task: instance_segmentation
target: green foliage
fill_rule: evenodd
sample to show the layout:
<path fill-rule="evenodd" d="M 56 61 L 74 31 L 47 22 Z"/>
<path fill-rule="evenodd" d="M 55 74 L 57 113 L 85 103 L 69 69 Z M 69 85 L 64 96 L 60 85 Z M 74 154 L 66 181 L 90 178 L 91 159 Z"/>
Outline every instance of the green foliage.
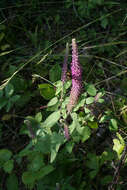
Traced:
<path fill-rule="evenodd" d="M 8 182 L 6 184 L 7 190 L 13 190 L 11 189 L 15 190 L 18 190 L 19 189 L 18 186 L 18 179 L 16 175 L 14 174 L 16 173 L 11 173 L 8 177 L 6 182 Z"/>
<path fill-rule="evenodd" d="M 43 98 L 47 100 L 52 99 L 50 98 L 54 97 L 55 93 L 55 90 L 53 86 L 49 84 L 41 84 L 37 87 L 39 87 L 40 93 Z"/>
<path fill-rule="evenodd" d="M 3 168 L 5 172 L 10 173 L 12 172 L 14 165 L 12 158 L 11 160 L 8 160 L 8 161 L 4 163 Z"/>
<path fill-rule="evenodd" d="M 14 95 L 14 88 L 12 84 L 10 82 L 5 88 L 4 93 L 1 89 L 0 97 L 1 95 L 0 104 L 0 109 L 3 109 L 1 108 L 6 107 L 6 112 L 8 112 L 11 108 L 17 101 L 20 97 L 20 95 Z"/>
<path fill-rule="evenodd" d="M 55 64 L 54 67 L 53 65 L 49 72 L 49 79 L 53 82 L 54 82 L 58 81 L 61 77 L 61 68 L 59 64 Z"/>
<path fill-rule="evenodd" d="M 122 163 L 119 173 L 119 177 L 115 189 L 126 189 L 126 170 L 127 160 L 121 162 L 126 147 L 127 125 L 127 101 L 126 52 L 126 38 L 127 30 L 126 26 L 127 18 L 126 9 L 127 5 L 126 1 L 82 0 L 76 1 L 68 0 L 64 2 L 44 1 L 34 0 L 25 2 L 17 0 L 10 1 L 0 0 L 0 56 L 1 58 L 0 63 L 1 67 L 0 74 L 1 83 L 0 90 L 0 169 L 0 189 L 15 190 L 22 189 L 53 190 L 57 189 L 66 190 L 102 189 L 107 190 L 112 182 L 117 166 Z M 79 61 L 82 65 L 83 77 L 83 85 L 81 93 L 77 103 L 69 115 L 66 109 L 69 100 L 70 89 L 72 84 L 70 70 L 67 74 L 67 79 L 64 85 L 61 80 L 62 65 L 64 60 L 65 43 L 70 42 L 72 37 L 77 38 L 79 54 Z M 71 51 L 68 56 L 68 68 L 70 68 L 71 58 Z M 65 129 L 68 130 L 68 139 L 66 138 Z"/>

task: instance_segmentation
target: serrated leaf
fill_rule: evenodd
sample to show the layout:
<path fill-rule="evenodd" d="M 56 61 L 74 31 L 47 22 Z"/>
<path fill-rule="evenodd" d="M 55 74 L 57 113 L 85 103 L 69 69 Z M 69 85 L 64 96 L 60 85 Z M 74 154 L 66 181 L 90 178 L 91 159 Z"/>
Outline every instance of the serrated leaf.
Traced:
<path fill-rule="evenodd" d="M 60 116 L 60 111 L 55 111 L 57 112 L 54 112 L 47 117 L 49 118 L 46 119 L 42 125 L 45 127 L 50 128 L 56 123 L 57 123 L 58 119 L 59 121 L 61 114 Z"/>
<path fill-rule="evenodd" d="M 86 86 L 86 90 L 89 95 L 91 96 L 95 96 L 97 91 L 95 87 L 93 86 L 95 85 L 90 84 Z"/>
<path fill-rule="evenodd" d="M 6 161 L 3 166 L 4 171 L 8 173 L 11 173 L 13 169 L 14 165 L 13 162 L 14 162 L 11 158 L 11 160 Z"/>
<path fill-rule="evenodd" d="M 19 190 L 18 185 L 18 180 L 17 176 L 13 173 L 8 176 L 10 177 L 7 177 L 6 184 L 7 190 Z"/>
<path fill-rule="evenodd" d="M 86 100 L 86 104 L 90 104 L 94 102 L 94 98 L 92 97 L 88 97 Z"/>

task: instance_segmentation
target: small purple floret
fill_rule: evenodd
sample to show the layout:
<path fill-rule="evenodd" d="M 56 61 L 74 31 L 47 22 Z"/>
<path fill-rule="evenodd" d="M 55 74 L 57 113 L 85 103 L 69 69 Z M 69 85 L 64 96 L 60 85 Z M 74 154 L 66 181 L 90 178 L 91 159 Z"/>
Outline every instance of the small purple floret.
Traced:
<path fill-rule="evenodd" d="M 69 134 L 68 126 L 65 124 L 64 125 L 64 134 L 66 139 L 69 140 L 70 137 Z"/>
<path fill-rule="evenodd" d="M 72 86 L 70 94 L 70 100 L 68 105 L 67 106 L 67 111 L 70 112 L 71 112 L 72 109 L 77 102 L 78 100 L 79 94 L 80 96 L 82 85 L 82 71 L 81 67 L 79 63 L 78 56 L 78 52 L 77 48 L 76 41 L 75 39 L 72 39 L 72 61 L 71 65 L 72 79 Z"/>

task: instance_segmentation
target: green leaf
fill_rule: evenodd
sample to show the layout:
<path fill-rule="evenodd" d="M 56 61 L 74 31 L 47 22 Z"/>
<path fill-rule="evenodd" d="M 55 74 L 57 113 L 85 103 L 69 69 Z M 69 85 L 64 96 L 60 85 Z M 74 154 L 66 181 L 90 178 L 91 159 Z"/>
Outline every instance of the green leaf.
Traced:
<path fill-rule="evenodd" d="M 99 98 L 98 102 L 100 103 L 104 103 L 106 101 L 104 99 L 100 98 Z"/>
<path fill-rule="evenodd" d="M 54 97 L 55 93 L 55 88 L 51 85 L 47 83 L 43 84 L 38 85 L 40 92 L 41 96 L 45 99 L 48 100 Z"/>
<path fill-rule="evenodd" d="M 33 185 L 36 179 L 36 177 L 35 173 L 30 171 L 25 171 L 27 172 L 24 172 L 22 176 L 22 180 L 25 185 Z"/>
<path fill-rule="evenodd" d="M 109 129 L 112 131 L 117 131 L 118 129 L 118 127 L 116 119 L 111 119 L 109 125 Z"/>
<path fill-rule="evenodd" d="M 8 112 L 11 108 L 13 105 L 10 100 L 9 100 L 6 106 L 6 112 Z"/>
<path fill-rule="evenodd" d="M 108 151 L 104 151 L 100 157 L 100 166 L 101 166 L 107 161 L 112 161 L 115 157 L 116 156 L 113 151 L 112 153 L 111 150 L 106 150 Z"/>
<path fill-rule="evenodd" d="M 50 100 L 47 106 L 49 107 L 54 105 L 58 102 L 58 98 L 56 97 L 54 97 L 54 98 Z"/>
<path fill-rule="evenodd" d="M 90 104 L 94 102 L 94 98 L 92 97 L 88 97 L 86 100 L 86 104 Z"/>
<path fill-rule="evenodd" d="M 91 131 L 89 127 L 88 126 L 85 126 L 81 127 L 77 127 L 78 134 L 79 133 L 81 136 L 81 141 L 84 142 L 90 137 L 91 133 Z"/>
<path fill-rule="evenodd" d="M 61 68 L 59 64 L 55 64 L 54 67 L 53 65 L 49 72 L 49 79 L 53 82 L 60 80 L 61 76 Z"/>
<path fill-rule="evenodd" d="M 61 114 L 60 116 L 60 111 L 55 111 L 57 112 L 54 112 L 48 116 L 48 118 L 44 121 L 45 122 L 41 125 L 48 128 L 51 128 L 56 122 L 57 124 L 57 122 L 60 118 Z"/>
<path fill-rule="evenodd" d="M 54 83 L 56 87 L 56 91 L 55 95 L 57 95 L 61 92 L 63 88 L 63 84 L 61 80 L 59 81 L 58 81 Z"/>
<path fill-rule="evenodd" d="M 46 154 L 50 153 L 51 147 L 51 137 L 48 133 L 47 135 L 40 137 L 36 144 L 35 145 L 35 149 L 38 151 L 43 152 L 41 153 Z"/>
<path fill-rule="evenodd" d="M 99 170 L 94 170 L 89 172 L 89 176 L 91 179 L 95 179 L 93 178 L 97 175 L 98 171 Z"/>
<path fill-rule="evenodd" d="M 105 29 L 107 27 L 108 23 L 108 20 L 105 16 L 105 18 L 101 20 L 101 26 Z"/>
<path fill-rule="evenodd" d="M 12 84 L 10 82 L 5 88 L 5 94 L 8 99 L 11 95 L 12 97 L 13 91 L 14 93 L 14 88 Z"/>
<path fill-rule="evenodd" d="M 5 33 L 1 32 L 0 33 L 0 43 L 2 41 L 5 36 Z"/>
<path fill-rule="evenodd" d="M 37 179 L 41 179 L 45 176 L 52 172 L 54 169 L 55 168 L 51 165 L 48 165 L 44 167 L 39 171 L 38 170 L 36 177 Z"/>
<path fill-rule="evenodd" d="M 63 144 L 64 140 L 64 136 L 56 133 L 57 132 L 53 132 L 52 136 L 51 137 L 51 155 L 50 162 L 52 163 L 55 159 L 59 149 L 60 145 Z"/>
<path fill-rule="evenodd" d="M 19 190 L 18 185 L 18 180 L 17 176 L 13 173 L 11 174 L 10 174 L 6 181 L 6 184 L 7 190 Z"/>
<path fill-rule="evenodd" d="M 44 164 L 42 154 L 39 153 L 35 155 L 31 162 L 28 166 L 28 169 L 32 171 L 32 172 L 37 171 L 43 166 L 44 166 Z"/>
<path fill-rule="evenodd" d="M 0 149 L 0 161 L 4 161 L 4 162 L 8 161 L 11 157 L 12 156 L 12 152 L 7 149 Z"/>
<path fill-rule="evenodd" d="M 14 103 L 20 98 L 20 95 L 15 95 L 11 97 L 10 100 L 13 104 Z"/>
<path fill-rule="evenodd" d="M 89 95 L 91 96 L 95 96 L 97 91 L 95 87 L 93 86 L 95 85 L 90 84 L 86 86 L 86 90 Z"/>
<path fill-rule="evenodd" d="M 98 170 L 99 168 L 99 158 L 96 154 L 90 153 L 88 153 L 87 158 L 86 165 L 89 169 Z"/>
<path fill-rule="evenodd" d="M 42 120 L 42 114 L 43 113 L 39 112 L 35 115 L 35 119 L 37 122 L 41 122 Z"/>
<path fill-rule="evenodd" d="M 3 95 L 3 90 L 0 90 L 0 99 Z"/>
<path fill-rule="evenodd" d="M 125 146 L 125 142 L 122 136 L 117 132 L 116 135 L 119 139 L 120 143 Z"/>
<path fill-rule="evenodd" d="M 68 153 L 72 153 L 73 148 L 74 146 L 74 142 L 70 141 L 66 144 L 66 149 Z"/>
<path fill-rule="evenodd" d="M 5 44 L 1 46 L 1 50 L 4 51 L 11 46 L 9 44 Z"/>
<path fill-rule="evenodd" d="M 70 125 L 69 126 L 69 130 L 70 134 L 72 134 L 74 130 L 80 126 L 78 121 L 78 117 L 76 113 L 75 112 L 71 114 L 71 116 L 73 120 L 72 124 Z"/>
<path fill-rule="evenodd" d="M 8 173 L 11 173 L 13 169 L 14 165 L 13 162 L 14 162 L 11 158 L 11 160 L 6 161 L 3 166 L 4 171 Z"/>
<path fill-rule="evenodd" d="M 92 121 L 88 121 L 88 125 L 90 128 L 97 129 L 98 127 L 98 123 L 95 121 L 90 122 Z"/>
<path fill-rule="evenodd" d="M 113 177 L 114 176 L 108 175 L 106 176 L 104 176 L 101 180 L 101 184 L 104 185 L 108 184 L 112 181 Z"/>
<path fill-rule="evenodd" d="M 114 147 L 113 145 L 113 150 L 117 152 L 118 157 L 120 160 L 120 155 L 121 155 L 124 149 L 124 145 L 122 145 L 118 139 L 113 139 Z"/>
<path fill-rule="evenodd" d="M 7 104 L 8 100 L 4 97 L 3 97 L 1 98 L 0 99 L 0 109 L 1 109 Z"/>
<path fill-rule="evenodd" d="M 64 87 L 66 90 L 71 86 L 72 82 L 73 81 L 69 80 L 65 82 L 67 83 L 64 84 Z"/>

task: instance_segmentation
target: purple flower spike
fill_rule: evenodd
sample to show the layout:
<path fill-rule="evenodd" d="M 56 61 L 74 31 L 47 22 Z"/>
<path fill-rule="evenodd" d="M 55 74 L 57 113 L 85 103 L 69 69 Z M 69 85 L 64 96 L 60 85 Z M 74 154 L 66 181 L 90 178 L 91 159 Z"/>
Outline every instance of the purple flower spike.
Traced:
<path fill-rule="evenodd" d="M 81 67 L 79 63 L 78 56 L 78 52 L 77 48 L 76 41 L 75 39 L 72 39 L 72 61 L 71 65 L 72 79 L 72 86 L 70 94 L 70 100 L 68 105 L 67 106 L 67 110 L 69 114 L 72 110 L 75 104 L 77 103 L 79 95 L 80 95 L 82 86 L 82 71 Z"/>
<path fill-rule="evenodd" d="M 69 140 L 70 137 L 69 134 L 68 126 L 65 124 L 64 125 L 64 134 L 66 139 Z"/>
<path fill-rule="evenodd" d="M 67 42 L 66 46 L 66 50 L 64 60 L 62 71 L 62 74 L 61 79 L 63 83 L 64 84 L 66 80 L 67 66 L 68 57 L 69 51 L 69 47 Z"/>

